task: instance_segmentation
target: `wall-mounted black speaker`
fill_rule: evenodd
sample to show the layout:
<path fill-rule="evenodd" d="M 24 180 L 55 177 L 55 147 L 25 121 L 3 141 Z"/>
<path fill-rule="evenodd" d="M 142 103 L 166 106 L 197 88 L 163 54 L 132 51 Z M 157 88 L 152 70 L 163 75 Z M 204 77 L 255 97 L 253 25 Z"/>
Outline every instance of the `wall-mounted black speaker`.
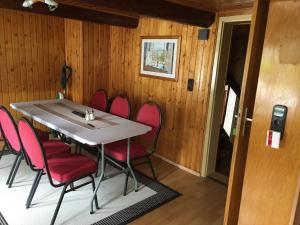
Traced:
<path fill-rule="evenodd" d="M 188 79 L 188 83 L 187 88 L 188 91 L 193 91 L 194 85 L 194 79 Z"/>
<path fill-rule="evenodd" d="M 209 38 L 209 29 L 199 29 L 198 35 L 198 39 L 201 40 L 208 40 Z"/>

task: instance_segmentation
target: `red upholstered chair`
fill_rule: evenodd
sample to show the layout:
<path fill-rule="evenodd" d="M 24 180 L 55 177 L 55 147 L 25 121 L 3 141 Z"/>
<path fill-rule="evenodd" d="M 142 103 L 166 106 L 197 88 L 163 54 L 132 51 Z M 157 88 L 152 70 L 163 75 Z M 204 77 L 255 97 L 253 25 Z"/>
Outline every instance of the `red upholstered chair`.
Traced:
<path fill-rule="evenodd" d="M 156 177 L 152 164 L 150 157 L 155 151 L 158 137 L 160 130 L 162 122 L 162 116 L 160 108 L 155 102 L 145 102 L 139 110 L 137 116 L 136 121 L 152 127 L 151 131 L 145 134 L 140 136 L 136 140 L 131 141 L 130 146 L 130 157 L 131 163 L 136 160 L 143 158 L 148 162 L 152 172 L 154 179 L 156 179 Z M 116 142 L 112 143 L 105 146 L 105 153 L 108 158 L 115 161 L 123 163 L 127 162 L 127 140 L 123 140 Z M 124 195 L 126 195 L 129 172 L 127 172 L 124 191 Z"/>
<path fill-rule="evenodd" d="M 130 104 L 128 98 L 124 96 L 120 95 L 117 95 L 113 100 L 111 104 L 110 111 L 109 111 L 110 113 L 126 119 L 129 119 L 130 117 L 130 113 L 131 109 L 130 108 Z"/>
<path fill-rule="evenodd" d="M 27 164 L 30 165 L 30 162 L 27 157 L 22 148 L 17 128 L 13 118 L 9 111 L 4 107 L 0 105 L 0 115 L 1 131 L 6 142 L 8 147 L 12 153 L 16 155 L 16 157 L 8 178 L 6 184 L 8 184 L 10 189 L 12 185 L 17 172 L 21 162 L 24 157 Z M 40 130 L 36 130 L 39 136 L 43 142 L 46 150 L 47 157 L 53 157 L 59 154 L 63 154 L 70 153 L 70 147 L 59 141 L 53 140 L 49 140 L 48 133 Z"/>
<path fill-rule="evenodd" d="M 90 102 L 89 106 L 96 109 L 103 111 L 107 111 L 108 105 L 108 97 L 106 91 L 104 89 L 100 89 L 95 92 L 90 101 Z"/>
<path fill-rule="evenodd" d="M 1 132 L 1 120 L 0 122 L 0 139 L 3 143 L 3 146 L 0 153 L 0 159 L 1 159 L 3 154 L 6 149 L 8 149 L 7 146 L 7 144 Z"/>
<path fill-rule="evenodd" d="M 3 106 L 0 106 L 0 114 L 1 132 L 9 150 L 14 154 L 16 155 L 16 157 L 12 167 L 8 178 L 6 184 L 10 186 L 8 187 L 10 188 L 17 172 L 22 159 L 27 157 L 22 153 L 22 147 L 19 138 L 17 130 L 16 125 L 12 116 L 8 110 Z M 47 141 L 49 137 L 48 133 L 39 130 L 38 132 L 42 139 Z M 26 162 L 28 163 L 27 159 Z"/>
<path fill-rule="evenodd" d="M 32 199 L 40 178 L 43 174 L 47 174 L 50 183 L 54 188 L 63 187 L 58 203 L 51 221 L 51 225 L 53 225 L 55 221 L 61 204 L 65 193 L 75 190 L 81 187 L 91 183 L 94 191 L 95 187 L 94 179 L 92 174 L 96 172 L 97 165 L 95 161 L 83 155 L 77 154 L 70 154 L 67 156 L 60 157 L 56 157 L 51 159 L 47 159 L 46 151 L 40 139 L 32 126 L 29 121 L 23 118 L 19 121 L 18 126 L 19 133 L 22 144 L 30 160 L 35 167 L 36 171 L 38 172 L 37 177 L 40 177 L 35 180 L 33 187 L 33 193 L 31 190 L 31 194 L 29 201 L 31 202 Z M 74 186 L 67 190 L 68 186 L 72 186 L 72 183 L 86 177 L 90 177 L 91 180 L 74 187 Z M 96 208 L 99 208 L 97 198 L 95 198 L 95 202 Z"/>

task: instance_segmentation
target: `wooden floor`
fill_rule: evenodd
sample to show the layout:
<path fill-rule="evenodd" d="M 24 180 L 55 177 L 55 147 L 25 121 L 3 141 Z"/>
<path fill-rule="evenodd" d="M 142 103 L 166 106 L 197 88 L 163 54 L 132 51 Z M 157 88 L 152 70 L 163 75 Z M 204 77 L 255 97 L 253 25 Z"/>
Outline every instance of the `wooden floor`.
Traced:
<path fill-rule="evenodd" d="M 129 224 L 136 225 L 170 225 L 222 225 L 226 194 L 226 186 L 210 179 L 204 179 L 190 174 L 169 164 L 162 160 L 155 157 L 152 158 L 157 177 L 159 181 L 181 193 L 182 195 L 174 200 L 148 213 Z M 135 168 L 147 175 L 151 176 L 151 172 L 147 164 L 139 166 Z M 2 142 L 0 142 L 0 151 L 2 147 Z"/>
<path fill-rule="evenodd" d="M 183 194 L 176 199 L 156 209 L 131 223 L 133 225 L 162 225 L 160 224 L 169 225 L 222 225 L 223 221 L 223 215 L 225 206 L 226 192 L 226 186 L 210 179 L 203 179 L 190 174 L 167 163 L 157 158 L 153 157 L 153 162 L 159 181 Z M 136 168 L 137 169 L 147 175 L 151 176 L 150 170 L 146 164 Z"/>

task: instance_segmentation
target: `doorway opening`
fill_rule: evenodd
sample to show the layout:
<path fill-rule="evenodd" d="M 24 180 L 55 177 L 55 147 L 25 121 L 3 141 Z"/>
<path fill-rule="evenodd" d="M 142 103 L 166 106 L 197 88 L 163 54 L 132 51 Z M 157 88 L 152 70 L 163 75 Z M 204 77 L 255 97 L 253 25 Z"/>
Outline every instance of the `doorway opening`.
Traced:
<path fill-rule="evenodd" d="M 217 41 L 214 65 L 213 72 L 211 92 L 209 106 L 204 151 L 205 149 L 202 172 L 202 176 L 208 176 L 227 184 L 230 171 L 232 153 L 236 128 L 237 115 L 239 107 L 239 100 L 242 82 L 250 28 L 250 16 L 237 16 L 232 17 L 220 17 Z"/>

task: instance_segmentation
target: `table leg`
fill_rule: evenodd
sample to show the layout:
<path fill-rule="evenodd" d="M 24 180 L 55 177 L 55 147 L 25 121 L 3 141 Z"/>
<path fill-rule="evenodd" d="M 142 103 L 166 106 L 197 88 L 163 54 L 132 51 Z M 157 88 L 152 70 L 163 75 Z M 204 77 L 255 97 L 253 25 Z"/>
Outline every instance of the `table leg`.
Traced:
<path fill-rule="evenodd" d="M 130 138 L 128 138 L 127 149 L 127 165 L 130 172 L 134 180 L 134 188 L 137 193 L 138 190 L 138 183 L 132 168 L 130 162 Z"/>
<path fill-rule="evenodd" d="M 101 144 L 103 145 L 97 147 L 99 152 L 101 152 L 101 171 L 99 180 L 95 190 L 92 197 L 90 204 L 90 213 L 92 214 L 94 213 L 93 206 L 93 202 L 97 194 L 97 192 L 104 177 L 104 168 L 105 170 L 104 165 L 105 165 L 104 148 L 104 144 Z"/>

